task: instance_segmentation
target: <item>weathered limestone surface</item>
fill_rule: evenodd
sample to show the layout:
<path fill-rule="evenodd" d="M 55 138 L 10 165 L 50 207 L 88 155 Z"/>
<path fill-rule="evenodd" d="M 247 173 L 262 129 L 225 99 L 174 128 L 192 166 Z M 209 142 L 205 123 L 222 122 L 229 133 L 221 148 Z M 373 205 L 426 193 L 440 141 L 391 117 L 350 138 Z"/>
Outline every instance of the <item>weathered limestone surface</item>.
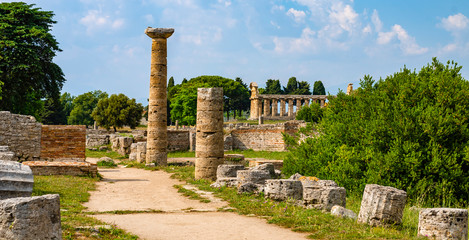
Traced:
<path fill-rule="evenodd" d="M 112 150 L 117 152 L 122 155 L 127 155 L 131 153 L 131 146 L 133 142 L 133 138 L 129 137 L 114 137 L 116 138 L 112 138 Z"/>
<path fill-rule="evenodd" d="M 289 199 L 293 199 L 298 200 L 302 199 L 303 195 L 303 188 L 301 182 L 297 180 L 281 179 L 270 179 L 272 180 L 267 180 L 264 189 L 265 197 L 270 198 L 276 200 L 281 200 L 281 201 Z"/>
<path fill-rule="evenodd" d="M 197 110 L 196 133 L 196 153 L 195 176 L 196 179 L 208 179 L 215 180 L 218 165 L 223 164 L 224 158 L 223 127 L 223 88 L 199 88 L 197 98 Z"/>
<path fill-rule="evenodd" d="M 0 239 L 14 240 L 21 239 L 39 239 L 50 240 L 62 239 L 60 211 L 60 199 L 58 193 L 34 197 L 27 197 L 13 198 L 0 201 Z"/>
<path fill-rule="evenodd" d="M 40 159 L 46 161 L 76 161 L 81 162 L 85 161 L 86 135 L 86 126 L 82 125 L 42 125 L 41 148 L 41 152 Z"/>
<path fill-rule="evenodd" d="M 331 210 L 331 214 L 335 216 L 346 218 L 356 219 L 357 218 L 357 214 L 351 210 L 350 210 L 338 205 L 334 205 Z"/>
<path fill-rule="evenodd" d="M 249 192 L 261 192 L 264 190 L 264 186 L 267 179 L 272 179 L 271 175 L 269 171 L 261 170 L 241 170 L 237 172 L 237 176 L 238 186 L 237 184 L 238 193 Z"/>
<path fill-rule="evenodd" d="M 152 38 L 151 70 L 150 83 L 148 118 L 147 149 L 146 160 L 146 164 L 154 163 L 158 165 L 167 165 L 167 148 L 168 144 L 167 131 L 167 40 L 173 33 L 175 29 L 165 28 L 153 28 L 149 27 L 145 30 L 145 34 Z"/>
<path fill-rule="evenodd" d="M 32 193 L 33 185 L 34 181 L 32 172 L 29 166 L 13 161 L 6 161 L 0 160 L 0 200 L 9 198 L 22 197 L 30 197 Z"/>
<path fill-rule="evenodd" d="M 439 240 L 456 239 L 464 239 L 464 240 L 468 238 L 468 210 L 464 209 L 442 208 L 430 208 L 428 209 L 424 209 L 420 211 L 419 216 L 418 235 L 430 237 L 430 238 Z"/>
<path fill-rule="evenodd" d="M 86 162 L 75 162 L 71 161 L 65 162 L 36 161 L 26 161 L 22 163 L 28 166 L 31 168 L 33 175 L 47 175 L 45 176 L 54 175 L 61 175 L 82 176 L 97 176 L 97 165 L 92 163 Z"/>
<path fill-rule="evenodd" d="M 276 177 L 275 168 L 274 169 L 274 164 L 270 163 L 264 163 L 266 164 L 261 164 L 256 166 L 252 168 L 251 169 L 251 170 L 255 170 L 268 171 L 272 178 Z"/>
<path fill-rule="evenodd" d="M 341 187 L 333 187 L 323 186 L 319 184 L 313 184 L 311 185 L 303 185 L 303 204 L 308 208 L 320 209 L 323 210 L 330 211 L 333 206 L 338 205 L 344 207 L 346 206 L 346 192 L 345 188 Z"/>
<path fill-rule="evenodd" d="M 11 161 L 15 161 L 17 160 L 16 156 L 14 152 L 10 151 L 8 146 L 0 146 L 0 160 Z"/>
<path fill-rule="evenodd" d="M 242 165 L 229 165 L 221 164 L 223 165 L 219 165 L 217 169 L 217 179 L 224 178 L 235 178 L 237 177 L 237 173 L 239 170 L 243 170 L 246 168 Z"/>
<path fill-rule="evenodd" d="M 110 135 L 104 134 L 87 134 L 86 137 L 86 146 L 87 148 L 91 148 L 109 144 L 110 143 L 109 136 Z"/>
<path fill-rule="evenodd" d="M 16 156 L 16 160 L 26 161 L 27 160 L 39 160 L 41 152 L 41 124 L 37 122 L 34 117 L 25 115 L 13 114 L 7 111 L 0 111 L 0 145 L 9 146 L 10 151 L 14 152 Z"/>
<path fill-rule="evenodd" d="M 405 205 L 407 196 L 406 192 L 392 187 L 376 185 L 377 184 L 367 184 L 365 187 L 361 204 L 360 210 L 357 221 L 362 223 L 366 223 L 372 226 L 385 225 L 397 225 L 401 224 L 403 212 Z"/>

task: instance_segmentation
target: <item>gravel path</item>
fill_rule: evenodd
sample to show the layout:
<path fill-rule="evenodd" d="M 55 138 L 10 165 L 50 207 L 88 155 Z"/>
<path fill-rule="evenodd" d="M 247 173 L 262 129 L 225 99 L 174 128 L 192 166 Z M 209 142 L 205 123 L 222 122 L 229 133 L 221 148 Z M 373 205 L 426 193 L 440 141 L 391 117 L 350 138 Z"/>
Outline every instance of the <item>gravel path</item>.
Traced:
<path fill-rule="evenodd" d="M 306 239 L 306 234 L 292 232 L 291 230 L 279 227 L 271 224 L 267 224 L 265 220 L 255 217 L 242 216 L 235 213 L 216 211 L 220 208 L 228 207 L 228 203 L 213 197 L 211 203 L 202 203 L 197 200 L 191 200 L 181 195 L 172 185 L 185 183 L 170 178 L 170 174 L 162 171 L 149 171 L 119 166 L 113 169 L 99 169 L 100 174 L 104 177 L 103 181 L 98 182 L 96 191 L 91 192 L 90 201 L 85 204 L 89 211 L 100 212 L 119 210 L 154 210 L 158 213 L 118 214 L 99 214 L 94 217 L 110 224 L 114 224 L 138 236 L 142 239 L 155 240 L 177 239 L 184 240 L 210 239 L 239 240 L 247 239 L 264 240 Z"/>

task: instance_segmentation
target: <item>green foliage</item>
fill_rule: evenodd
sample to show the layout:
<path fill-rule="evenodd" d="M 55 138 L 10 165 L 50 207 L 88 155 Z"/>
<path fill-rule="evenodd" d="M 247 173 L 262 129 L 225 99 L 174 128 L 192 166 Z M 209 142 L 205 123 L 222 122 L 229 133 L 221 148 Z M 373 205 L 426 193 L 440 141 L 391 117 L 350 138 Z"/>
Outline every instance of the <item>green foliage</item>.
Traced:
<path fill-rule="evenodd" d="M 60 67 L 52 62 L 53 58 L 60 49 L 57 42 L 52 34 L 50 33 L 52 24 L 57 23 L 52 20 L 53 13 L 49 11 L 41 11 L 40 8 L 34 8 L 34 4 L 29 5 L 22 2 L 14 2 L 10 3 L 0 3 L 0 80 L 3 84 L 0 102 L 0 109 L 22 114 L 33 115 L 39 120 L 44 104 L 41 99 L 48 98 L 54 98 L 59 95 L 60 90 L 65 80 L 64 75 Z"/>
<path fill-rule="evenodd" d="M 268 79 L 266 83 L 266 88 L 261 91 L 261 89 L 259 89 L 259 93 L 262 94 L 283 94 L 283 93 L 280 82 L 279 80 Z"/>
<path fill-rule="evenodd" d="M 104 98 L 100 99 L 92 113 L 92 118 L 96 121 L 98 125 L 108 129 L 112 126 L 116 132 L 117 127 L 129 126 L 132 129 L 139 125 L 140 120 L 142 116 L 144 108 L 140 103 L 136 103 L 136 99 L 129 99 L 126 95 L 122 94 L 113 94 L 108 98 Z"/>
<path fill-rule="evenodd" d="M 97 166 L 102 167 L 112 168 L 117 167 L 117 165 L 114 161 L 113 159 L 108 159 L 110 160 L 100 160 L 97 162 Z"/>
<path fill-rule="evenodd" d="M 65 92 L 60 97 L 60 103 L 62 106 L 64 114 L 66 117 L 67 119 L 69 115 L 70 117 L 70 114 L 73 108 L 73 101 L 75 97 L 73 96 L 69 93 Z M 66 120 L 65 125 L 67 122 Z"/>
<path fill-rule="evenodd" d="M 304 106 L 297 112 L 296 117 L 297 120 L 303 120 L 307 122 L 314 122 L 316 123 L 322 118 L 324 109 L 320 107 L 320 104 L 313 102 L 308 106 Z"/>
<path fill-rule="evenodd" d="M 173 77 L 170 77 L 169 81 L 168 79 L 168 83 L 167 88 L 169 89 L 175 86 L 174 78 Z"/>
<path fill-rule="evenodd" d="M 323 81 L 315 81 L 314 84 L 313 91 L 313 95 L 326 95 L 325 87 L 324 86 L 322 82 Z"/>
<path fill-rule="evenodd" d="M 298 95 L 311 95 L 310 86 L 306 81 L 302 81 L 298 82 L 296 78 L 297 77 L 291 77 L 288 81 L 286 89 L 284 86 L 283 94 Z"/>
<path fill-rule="evenodd" d="M 103 99 L 108 97 L 107 93 L 103 92 L 99 90 L 95 90 L 97 91 L 88 92 L 80 95 L 74 98 L 72 103 L 73 107 L 70 113 L 68 120 L 68 124 L 77 125 L 84 125 L 89 126 L 94 124 L 93 118 L 91 115 L 93 111 L 97 105 L 100 99 Z"/>
<path fill-rule="evenodd" d="M 173 121 L 178 120 L 180 124 L 189 125 L 194 125 L 196 121 L 196 116 L 197 88 L 222 87 L 224 94 L 224 111 L 227 112 L 239 110 L 246 110 L 249 106 L 248 102 L 249 100 L 249 93 L 246 85 L 239 79 L 238 81 L 218 76 L 198 76 L 200 77 L 193 78 L 185 83 L 173 87 L 169 94 L 172 98 L 170 99 L 171 105 L 171 117 Z"/>
<path fill-rule="evenodd" d="M 44 108 L 41 114 L 41 121 L 43 124 L 56 125 L 66 125 L 67 123 L 67 116 L 65 112 L 64 107 L 61 102 L 58 96 L 56 97 L 52 97 L 45 100 Z"/>
<path fill-rule="evenodd" d="M 291 174 L 298 172 L 305 175 L 317 176 L 322 179 L 332 179 L 352 193 L 360 195 L 366 183 L 372 183 L 391 186 L 407 191 L 410 202 L 431 206 L 455 206 L 468 203 L 469 189 L 469 97 L 469 82 L 460 76 L 460 67 L 452 61 L 445 65 L 434 59 L 432 63 L 424 67 L 417 73 L 405 68 L 384 80 L 374 82 L 371 77 L 365 76 L 359 88 L 351 96 L 340 92 L 336 98 L 331 98 L 318 127 L 322 136 L 307 139 L 302 143 L 293 147 L 292 153 L 284 162 L 284 173 Z M 295 145 L 295 141 L 288 140 L 290 144 Z"/>

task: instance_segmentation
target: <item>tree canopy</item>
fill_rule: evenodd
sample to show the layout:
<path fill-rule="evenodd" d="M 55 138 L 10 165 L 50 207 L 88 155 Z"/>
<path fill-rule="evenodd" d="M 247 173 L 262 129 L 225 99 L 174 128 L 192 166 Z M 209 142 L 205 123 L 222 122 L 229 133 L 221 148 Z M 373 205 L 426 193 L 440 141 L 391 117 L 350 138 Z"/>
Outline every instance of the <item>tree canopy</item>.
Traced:
<path fill-rule="evenodd" d="M 283 94 L 282 88 L 279 80 L 269 79 L 266 82 L 266 87 L 262 93 L 260 94 Z"/>
<path fill-rule="evenodd" d="M 321 121 L 316 126 L 321 135 L 317 137 L 308 138 L 298 145 L 296 141 L 288 141 L 293 147 L 290 156 L 285 160 L 283 169 L 286 174 L 299 173 L 325 179 L 332 179 L 352 193 L 361 194 L 365 185 L 371 183 L 395 187 L 407 191 L 410 202 L 432 206 L 452 206 L 469 203 L 469 82 L 462 78 L 460 71 L 461 67 L 450 61 L 446 66 L 434 58 L 432 63 L 424 67 L 418 73 L 404 68 L 399 72 L 375 82 L 369 75 L 360 82 L 361 87 L 357 89 L 350 96 L 340 91 L 335 98 L 330 98 Z"/>
<path fill-rule="evenodd" d="M 82 94 L 78 96 L 73 99 L 73 108 L 70 113 L 68 120 L 68 124 L 72 124 L 83 125 L 89 126 L 94 124 L 94 120 L 91 114 L 97 105 L 100 99 L 107 98 L 108 94 L 99 90 L 96 90 Z"/>
<path fill-rule="evenodd" d="M 107 98 L 101 98 L 97 104 L 96 108 L 92 111 L 92 116 L 99 126 L 109 129 L 113 127 L 115 132 L 117 127 L 129 126 L 132 129 L 139 125 L 144 109 L 141 103 L 136 103 L 137 100 L 128 98 L 125 94 L 114 94 Z"/>
<path fill-rule="evenodd" d="M 196 121 L 196 114 L 197 108 L 196 104 L 197 100 L 197 88 L 222 87 L 224 94 L 224 111 L 228 113 L 232 111 L 243 110 L 247 110 L 249 107 L 249 92 L 246 85 L 239 78 L 237 81 L 219 76 L 199 76 L 179 85 L 174 86 L 169 93 L 171 105 L 171 117 L 173 121 L 179 120 L 180 124 L 194 125 Z"/>
<path fill-rule="evenodd" d="M 53 98 L 54 103 L 47 103 L 48 105 L 55 104 L 60 96 L 60 91 L 65 80 L 63 72 L 59 66 L 52 62 L 53 58 L 59 50 L 58 43 L 50 32 L 53 23 L 57 23 L 51 19 L 54 14 L 50 11 L 41 11 L 40 8 L 35 8 L 33 4 L 29 5 L 22 2 L 14 2 L 10 3 L 0 3 L 0 80 L 3 84 L 0 102 L 0 109 L 22 114 L 32 115 L 39 119 L 44 105 L 41 99 L 48 98 Z"/>
<path fill-rule="evenodd" d="M 314 84 L 313 91 L 313 95 L 326 95 L 326 92 L 323 84 L 322 81 L 315 81 Z"/>

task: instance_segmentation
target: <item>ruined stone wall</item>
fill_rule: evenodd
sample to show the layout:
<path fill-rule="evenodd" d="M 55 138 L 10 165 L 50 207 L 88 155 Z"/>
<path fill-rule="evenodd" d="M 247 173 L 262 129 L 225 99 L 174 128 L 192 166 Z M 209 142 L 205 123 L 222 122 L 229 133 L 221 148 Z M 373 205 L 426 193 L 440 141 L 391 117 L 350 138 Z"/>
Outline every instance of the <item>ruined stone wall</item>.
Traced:
<path fill-rule="evenodd" d="M 86 127 L 83 125 L 42 125 L 41 152 L 41 160 L 50 161 L 85 161 L 86 132 Z"/>
<path fill-rule="evenodd" d="M 190 149 L 190 138 L 189 131 L 187 130 L 168 130 L 167 137 L 168 135 L 168 150 L 169 152 L 176 151 L 185 151 Z"/>
<path fill-rule="evenodd" d="M 287 121 L 289 122 L 274 124 L 253 125 L 245 124 L 231 124 L 225 125 L 225 132 L 229 133 L 231 134 L 232 148 L 235 149 L 245 150 L 250 149 L 257 151 L 286 151 L 287 147 L 283 139 L 282 133 L 293 134 L 297 132 L 300 127 L 304 127 L 306 124 L 302 121 Z"/>
<path fill-rule="evenodd" d="M 30 116 L 15 114 L 5 111 L 0 111 L 0 146 L 8 146 L 10 150 L 15 153 L 17 160 L 22 161 L 39 160 L 41 151 L 41 124 L 37 122 L 34 117 Z"/>

